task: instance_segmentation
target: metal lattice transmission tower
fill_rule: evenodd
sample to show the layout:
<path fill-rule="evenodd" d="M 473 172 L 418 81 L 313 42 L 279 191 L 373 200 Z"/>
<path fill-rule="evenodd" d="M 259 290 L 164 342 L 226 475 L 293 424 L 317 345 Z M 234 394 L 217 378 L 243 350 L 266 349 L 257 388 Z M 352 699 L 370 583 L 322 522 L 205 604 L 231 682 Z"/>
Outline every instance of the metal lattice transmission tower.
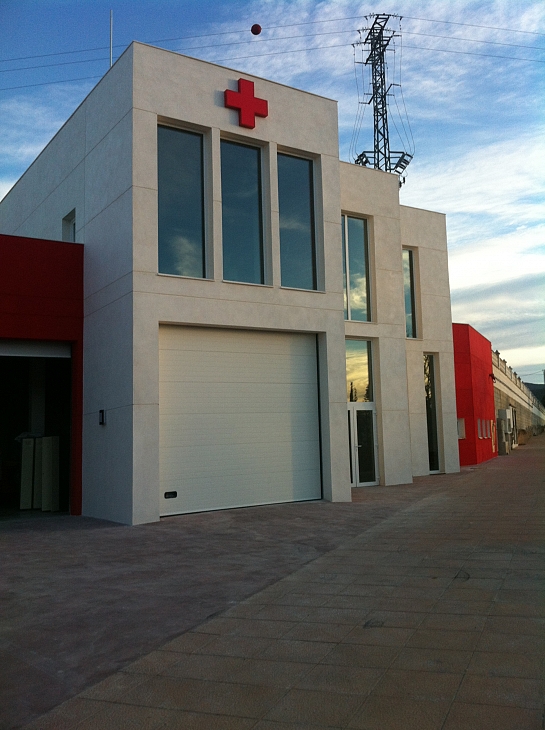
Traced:
<path fill-rule="evenodd" d="M 398 35 L 386 27 L 391 17 L 399 17 L 388 14 L 377 14 L 366 17 L 374 17 L 374 21 L 369 29 L 365 39 L 355 44 L 369 46 L 369 54 L 364 64 L 371 67 L 371 84 L 372 92 L 368 104 L 373 104 L 374 135 L 374 150 L 361 152 L 355 160 L 355 164 L 370 165 L 377 169 L 400 174 L 404 171 L 412 159 L 412 155 L 404 151 L 390 151 L 390 145 L 388 123 L 388 110 L 387 97 L 393 84 L 387 86 L 385 54 L 391 40 Z"/>

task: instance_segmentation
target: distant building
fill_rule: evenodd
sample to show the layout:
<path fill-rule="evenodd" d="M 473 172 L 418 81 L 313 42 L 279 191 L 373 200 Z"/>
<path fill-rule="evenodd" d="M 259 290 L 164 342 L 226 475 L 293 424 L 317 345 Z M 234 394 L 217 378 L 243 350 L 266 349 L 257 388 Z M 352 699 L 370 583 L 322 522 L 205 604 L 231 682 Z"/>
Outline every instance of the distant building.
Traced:
<path fill-rule="evenodd" d="M 469 325 L 454 323 L 453 328 L 456 393 L 460 466 L 479 464 L 498 455 L 498 442 L 496 430 L 496 417 L 494 401 L 494 379 L 492 361 L 491 342 Z"/>
<path fill-rule="evenodd" d="M 545 409 L 497 352 L 493 352 L 490 341 L 469 325 L 454 323 L 453 330 L 459 453 L 461 466 L 478 464 L 500 455 L 508 454 L 510 450 L 517 447 L 519 442 L 519 431 L 524 431 L 524 438 L 542 431 L 545 426 Z"/>
<path fill-rule="evenodd" d="M 410 483 L 415 475 L 458 471 L 453 349 L 444 215 L 399 205 L 398 176 L 338 161 L 337 102 L 269 81 L 135 42 L 125 51 L 0 204 L 0 254 L 17 247 L 35 277 L 37 264 L 27 250 L 54 250 L 56 239 L 81 243 L 84 249 L 83 400 L 72 380 L 71 398 L 83 411 L 83 432 L 72 414 L 72 433 L 82 433 L 82 441 L 72 440 L 70 510 L 129 524 L 155 521 L 162 515 L 268 503 L 320 499 L 350 501 L 351 487 Z M 0 331 L 0 367 L 10 358 L 44 358 L 51 355 L 50 341 L 78 342 L 72 335 L 22 327 Z M 30 379 L 25 386 L 33 408 L 43 408 L 45 421 L 27 430 L 27 450 L 50 448 L 38 439 L 55 437 L 46 424 L 56 402 L 46 382 Z M 20 434 L 5 423 L 4 443 Z M 66 315 L 66 306 L 57 301 L 58 317 Z M 27 489 L 35 489 L 27 464 Z M 25 242 L 21 236 L 53 240 Z M 26 406 L 21 404 L 18 416 L 22 424 Z M 81 458 L 81 483 L 75 474 Z M 0 283 L 11 275 L 2 270 Z"/>
<path fill-rule="evenodd" d="M 493 371 L 495 379 L 495 406 L 498 417 L 506 418 L 511 421 L 508 441 L 508 446 L 512 448 L 518 445 L 520 431 L 524 431 L 526 435 L 535 435 L 543 431 L 545 427 L 545 407 L 511 367 L 500 356 L 499 351 L 492 351 L 492 358 Z"/>

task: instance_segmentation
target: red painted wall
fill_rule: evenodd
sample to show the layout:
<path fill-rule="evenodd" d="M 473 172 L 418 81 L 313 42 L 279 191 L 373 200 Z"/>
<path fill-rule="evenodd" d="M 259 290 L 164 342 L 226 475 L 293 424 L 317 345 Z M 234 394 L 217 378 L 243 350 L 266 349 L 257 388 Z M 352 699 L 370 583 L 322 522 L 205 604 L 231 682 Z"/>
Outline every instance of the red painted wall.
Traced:
<path fill-rule="evenodd" d="M 0 338 L 34 340 L 69 341 L 72 346 L 72 401 L 70 514 L 81 515 L 82 462 L 83 345 L 83 245 L 0 234 Z"/>
<path fill-rule="evenodd" d="M 470 325 L 464 324 L 453 324 L 454 351 L 457 417 L 465 420 L 466 439 L 459 439 L 460 465 L 465 466 L 477 464 L 497 456 L 497 441 L 495 433 L 495 420 L 494 393 L 491 343 Z M 479 437 L 479 419 L 481 423 L 481 437 Z"/>

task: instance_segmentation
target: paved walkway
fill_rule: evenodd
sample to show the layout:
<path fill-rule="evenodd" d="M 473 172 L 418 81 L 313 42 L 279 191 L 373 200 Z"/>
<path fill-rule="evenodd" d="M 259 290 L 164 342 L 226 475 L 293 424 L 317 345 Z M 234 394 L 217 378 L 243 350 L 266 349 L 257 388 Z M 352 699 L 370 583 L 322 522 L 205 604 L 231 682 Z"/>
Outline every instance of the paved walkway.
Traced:
<path fill-rule="evenodd" d="M 541 436 L 507 456 L 456 475 L 419 479 L 413 499 L 352 537 L 223 613 L 193 628 L 75 697 L 27 727 L 42 730 L 102 730 L 132 728 L 206 730 L 305 730 L 320 727 L 377 730 L 536 730 L 543 727 L 543 667 L 545 632 L 545 533 L 544 528 L 545 436 Z M 376 500 L 379 492 L 361 491 L 356 498 Z M 390 491 L 395 502 L 400 490 Z M 366 503 L 348 508 L 358 511 Z"/>

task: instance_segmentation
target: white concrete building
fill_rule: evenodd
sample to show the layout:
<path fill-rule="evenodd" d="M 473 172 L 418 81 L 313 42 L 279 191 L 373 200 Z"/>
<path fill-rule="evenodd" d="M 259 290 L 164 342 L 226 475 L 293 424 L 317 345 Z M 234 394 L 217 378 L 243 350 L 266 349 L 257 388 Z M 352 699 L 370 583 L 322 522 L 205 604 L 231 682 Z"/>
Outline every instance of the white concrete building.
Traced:
<path fill-rule="evenodd" d="M 85 252 L 84 386 L 83 405 L 83 514 L 131 524 L 154 521 L 162 515 L 246 505 L 316 499 L 351 501 L 351 486 L 411 483 L 412 476 L 459 470 L 445 219 L 441 214 L 399 205 L 398 176 L 339 162 L 336 101 L 143 44 L 133 43 L 102 79 L 0 204 L 0 233 L 81 242 Z"/>

